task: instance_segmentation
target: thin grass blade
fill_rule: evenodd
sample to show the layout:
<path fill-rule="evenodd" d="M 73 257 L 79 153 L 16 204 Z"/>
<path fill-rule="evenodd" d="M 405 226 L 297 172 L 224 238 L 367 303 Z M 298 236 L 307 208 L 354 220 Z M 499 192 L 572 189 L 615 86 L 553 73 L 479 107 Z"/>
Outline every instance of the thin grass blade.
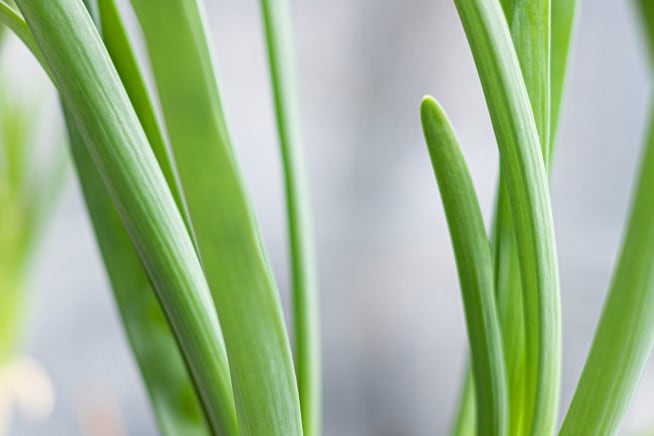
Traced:
<path fill-rule="evenodd" d="M 479 0 L 455 0 L 479 73 L 500 150 L 502 168 L 507 185 L 516 234 L 525 307 L 527 344 L 527 384 L 526 409 L 532 419 L 526 420 L 531 434 L 551 434 L 555 427 L 560 383 L 561 340 L 558 271 L 553 224 L 545 167 L 543 162 L 538 132 L 525 85 L 504 13 L 499 2 Z"/>
<path fill-rule="evenodd" d="M 72 153 L 86 204 L 128 338 L 148 391 L 161 434 L 170 436 L 181 435 L 199 436 L 208 434 L 202 411 L 196 397 L 195 388 L 190 380 L 183 358 L 142 263 L 106 189 L 74 120 L 68 115 L 68 126 Z"/>
<path fill-rule="evenodd" d="M 169 321 L 175 333 L 198 389 L 212 429 L 217 434 L 232 435 L 237 433 L 235 413 L 226 354 L 218 320 L 206 282 L 192 243 L 168 186 L 116 71 L 81 0 L 18 0 L 18 4 L 53 74 L 54 80 L 65 104 L 69 109 L 154 286 Z"/>
<path fill-rule="evenodd" d="M 172 157 L 160 121 L 157 116 L 153 99 L 146 85 L 144 75 L 136 57 L 130 40 L 115 0 L 97 0 L 97 12 L 99 19 L 99 27 L 104 42 L 144 130 L 161 169 L 175 198 L 176 203 L 188 224 L 183 198 L 174 166 Z"/>
<path fill-rule="evenodd" d="M 427 97 L 422 101 L 421 114 L 422 124 L 448 223 L 458 269 L 471 351 L 471 362 L 476 393 L 479 435 L 505 435 L 507 428 L 507 393 L 501 334 L 495 299 L 492 256 L 481 212 L 472 181 L 456 138 L 443 110 L 434 99 Z"/>
<path fill-rule="evenodd" d="M 291 266 L 296 370 L 304 432 L 304 436 L 319 436 L 321 432 L 321 377 L 318 279 L 316 265 L 307 177 L 304 170 L 299 113 L 297 106 L 296 85 L 289 5 L 286 0 L 261 0 L 278 130 L 284 173 Z"/>
<path fill-rule="evenodd" d="M 198 1 L 174 0 L 155 2 L 148 0 L 131 0 L 142 28 L 159 94 L 168 133 L 188 208 L 202 263 L 220 318 L 228 353 L 240 430 L 242 435 L 302 435 L 299 399 L 289 341 L 284 323 L 279 296 L 231 142 L 220 97 L 202 4 Z"/>
<path fill-rule="evenodd" d="M 72 152 L 85 201 L 100 250 L 129 342 L 144 380 L 160 431 L 164 435 L 207 435 L 208 430 L 201 407 L 180 350 L 145 270 L 113 203 L 71 114 L 64 110 L 68 128 Z M 111 0 L 101 0 L 101 7 L 94 0 L 84 0 L 103 36 L 106 46 L 134 106 L 169 186 L 176 187 L 174 176 L 161 131 L 140 70 L 133 53 L 116 6 Z M 179 208 L 179 191 L 172 190 L 177 193 L 176 200 Z"/>
<path fill-rule="evenodd" d="M 570 50 L 574 27 L 577 8 L 577 0 L 551 0 L 551 84 L 550 149 L 550 162 L 552 158 L 552 151 L 557 131 L 562 104 L 564 88 Z M 652 3 L 647 0 L 646 3 Z"/>

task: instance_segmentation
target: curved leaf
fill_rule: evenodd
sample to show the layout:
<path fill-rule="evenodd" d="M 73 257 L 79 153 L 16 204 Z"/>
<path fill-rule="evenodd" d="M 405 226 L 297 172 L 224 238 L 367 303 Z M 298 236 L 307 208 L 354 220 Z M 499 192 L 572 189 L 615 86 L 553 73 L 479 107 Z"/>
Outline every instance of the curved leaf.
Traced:
<path fill-rule="evenodd" d="M 561 341 L 558 272 L 552 216 L 545 168 L 541 154 L 540 143 L 527 92 L 505 18 L 499 2 L 482 0 L 455 0 L 479 73 L 500 150 L 502 166 L 507 184 L 516 233 L 525 306 L 527 347 L 527 387 L 526 408 L 528 416 L 526 423 L 532 434 L 551 434 L 555 426 L 560 384 Z"/>
<path fill-rule="evenodd" d="M 206 25 L 201 4 L 199 0 L 131 0 L 143 30 L 170 140 L 203 267 L 219 314 L 228 354 L 240 430 L 242 435 L 302 435 L 299 400 L 290 347 L 277 290 L 231 142 L 221 102 Z"/>
<path fill-rule="evenodd" d="M 471 361 L 477 402 L 478 428 L 488 435 L 505 435 L 507 428 L 507 393 L 501 334 L 495 299 L 492 258 L 483 220 L 472 181 L 454 133 L 442 109 L 434 99 L 427 97 L 422 101 L 421 116 L 423 128 L 446 215 L 456 259 L 465 311 L 471 354 Z"/>
<path fill-rule="evenodd" d="M 219 434 L 236 434 L 236 422 L 226 353 L 213 303 L 192 243 L 167 184 L 127 95 L 84 5 L 78 0 L 18 0 L 18 4 L 46 59 L 64 103 L 68 107 L 146 269 L 183 351 L 207 412 L 213 430 Z"/>

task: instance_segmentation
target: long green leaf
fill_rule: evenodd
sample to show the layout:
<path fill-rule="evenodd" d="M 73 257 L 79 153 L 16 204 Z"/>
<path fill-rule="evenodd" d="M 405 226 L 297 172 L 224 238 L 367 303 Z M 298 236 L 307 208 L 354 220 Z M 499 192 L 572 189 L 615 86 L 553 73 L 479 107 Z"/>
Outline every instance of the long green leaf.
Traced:
<path fill-rule="evenodd" d="M 516 435 L 529 433 L 531 424 L 529 407 L 531 403 L 526 396 L 530 381 L 526 379 L 528 363 L 525 354 L 525 331 L 522 289 L 515 233 L 504 171 L 500 170 L 500 180 L 493 233 L 493 241 L 499 314 L 502 321 L 507 375 L 509 383 L 510 419 L 509 434 Z M 539 137 L 543 161 L 549 163 L 550 144 L 550 0 L 513 0 L 510 5 L 505 4 L 505 13 L 511 32 L 511 37 L 517 54 Z"/>
<path fill-rule="evenodd" d="M 550 0 L 514 0 L 509 4 L 504 4 L 507 21 L 510 27 L 512 40 L 521 68 L 522 74 L 530 101 L 534 118 L 539 135 L 541 147 L 545 161 L 549 161 L 550 105 L 550 24 L 551 9 Z"/>
<path fill-rule="evenodd" d="M 583 434 L 610 435 L 617 433 L 636 391 L 654 345 L 654 243 L 654 227 L 651 222 L 654 215 L 654 111 L 652 111 L 649 133 L 640 171 L 640 176 L 632 205 L 631 215 L 622 249 L 613 279 L 585 366 L 559 435 L 579 435 Z"/>
<path fill-rule="evenodd" d="M 639 10 L 639 16 L 640 16 L 647 40 L 647 45 L 649 50 L 650 62 L 654 62 L 654 3 L 649 0 L 635 0 Z"/>
<path fill-rule="evenodd" d="M 235 414 L 226 353 L 213 303 L 192 243 L 167 184 L 127 95 L 85 7 L 80 0 L 18 0 L 18 4 L 46 59 L 64 103 L 70 111 L 146 269 L 182 349 L 208 415 L 212 429 L 219 434 L 237 434 Z"/>
<path fill-rule="evenodd" d="M 479 73 L 500 150 L 502 166 L 508 190 L 516 234 L 525 305 L 527 348 L 527 386 L 526 409 L 529 417 L 525 425 L 531 428 L 531 434 L 552 434 L 555 425 L 560 381 L 561 340 L 558 272 L 552 216 L 545 168 L 541 154 L 540 143 L 526 88 L 504 14 L 499 2 L 483 0 L 455 0 Z"/>
<path fill-rule="evenodd" d="M 185 208 L 180 188 L 164 133 L 156 112 L 153 99 L 148 90 L 141 67 L 140 67 L 115 0 L 97 0 L 97 9 L 100 22 L 100 28 L 103 40 L 140 121 L 161 169 L 175 198 L 179 210 L 184 212 Z"/>
<path fill-rule="evenodd" d="M 128 338 L 147 387 L 160 430 L 163 435 L 207 435 L 203 416 L 192 384 L 189 379 L 183 358 L 139 257 L 83 140 L 72 117 L 67 115 L 71 148 L 87 207 Z"/>
<path fill-rule="evenodd" d="M 454 133 L 444 112 L 434 99 L 428 97 L 423 100 L 421 111 L 422 124 L 448 223 L 458 269 L 469 337 L 478 413 L 478 435 L 505 435 L 507 428 L 507 393 L 501 334 L 495 299 L 492 256 L 480 209 L 472 181 Z"/>
<path fill-rule="evenodd" d="M 493 247 L 495 267 L 495 281 L 498 298 L 498 308 L 502 322 L 509 393 L 510 412 L 509 434 L 519 434 L 530 431 L 520 427 L 531 424 L 528 420 L 523 419 L 525 414 L 524 407 L 530 404 L 525 402 L 526 374 L 525 347 L 522 288 L 513 223 L 504 172 L 500 170 L 500 181 L 493 225 Z M 550 125 L 550 0 L 504 0 L 502 4 L 521 69 L 539 135 L 541 148 L 545 161 L 549 163 Z"/>
<path fill-rule="evenodd" d="M 551 161 L 554 142 L 556 136 L 562 104 L 564 87 L 568 64 L 569 55 L 576 15 L 577 7 L 577 0 L 551 0 L 551 84 L 550 151 L 549 156 Z M 653 3 L 647 0 L 646 3 Z"/>
<path fill-rule="evenodd" d="M 224 116 L 202 6 L 198 0 L 168 0 L 157 2 L 149 0 L 131 0 L 143 30 L 170 140 L 205 273 L 211 289 L 221 321 L 228 353 L 240 429 L 242 435 L 302 435 L 299 400 L 290 347 L 283 318 L 279 297 L 232 146 Z"/>
<path fill-rule="evenodd" d="M 208 433 L 202 410 L 177 343 L 138 255 L 104 185 L 71 115 L 65 111 L 72 151 L 88 211 L 129 341 L 143 377 L 161 433 L 170 436 L 181 434 L 203 435 Z M 101 0 L 100 5 L 92 0 L 85 0 L 87 8 L 91 11 L 112 58 L 170 187 L 177 188 L 176 183 L 161 131 L 139 67 L 134 56 L 116 5 L 112 0 Z M 176 201 L 180 207 L 179 189 L 173 189 L 173 193 L 177 192 Z"/>
<path fill-rule="evenodd" d="M 308 181 L 304 171 L 299 116 L 297 106 L 296 87 L 289 6 L 286 0 L 262 0 L 262 6 L 280 144 L 284 172 L 291 265 L 296 362 L 296 367 L 304 436 L 319 436 L 321 431 L 321 383 L 319 309 L 318 302 L 318 283 L 308 189 Z"/>
<path fill-rule="evenodd" d="M 39 48 L 29 28 L 21 16 L 10 6 L 2 0 L 0 0 L 0 21 L 5 25 L 20 38 L 30 51 L 44 68 L 48 72 L 47 63 L 43 57 Z"/>

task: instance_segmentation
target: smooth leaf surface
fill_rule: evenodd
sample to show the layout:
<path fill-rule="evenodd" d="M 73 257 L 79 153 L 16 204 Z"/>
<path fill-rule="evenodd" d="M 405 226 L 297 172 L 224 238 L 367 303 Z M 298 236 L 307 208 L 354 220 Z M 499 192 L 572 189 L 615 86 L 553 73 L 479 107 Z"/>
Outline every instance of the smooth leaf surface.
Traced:
<path fill-rule="evenodd" d="M 115 0 L 97 0 L 97 12 L 100 22 L 100 27 L 103 40 L 140 121 L 161 169 L 175 198 L 176 203 L 180 211 L 186 211 L 181 191 L 174 167 L 172 158 L 165 137 L 162 126 L 157 116 L 153 99 L 146 85 L 144 75 L 135 55 L 133 48 Z"/>
<path fill-rule="evenodd" d="M 236 434 L 236 421 L 226 353 L 212 299 L 190 237 L 138 119 L 109 57 L 81 0 L 18 0 L 18 4 L 52 72 L 54 80 L 65 104 L 69 109 L 146 269 L 180 345 L 202 399 L 214 433 L 227 435 Z"/>
<path fill-rule="evenodd" d="M 203 266 L 220 318 L 228 353 L 240 430 L 242 435 L 302 435 L 299 399 L 289 342 L 285 327 L 278 293 L 231 142 L 220 97 L 203 9 L 200 1 L 168 0 L 156 3 L 149 0 L 131 0 L 143 30 L 170 140 Z"/>
<path fill-rule="evenodd" d="M 206 435 L 208 431 L 196 393 L 177 343 L 138 255 L 104 185 L 71 115 L 67 114 L 71 148 L 85 201 L 128 339 L 147 389 L 160 431 L 163 435 Z M 117 8 L 113 0 L 100 0 L 100 4 L 87 0 L 86 4 L 90 11 L 95 11 L 96 24 L 101 32 L 110 55 L 124 84 L 169 185 L 176 186 L 160 128 L 140 70 L 133 53 Z"/>
<path fill-rule="evenodd" d="M 423 129 L 446 215 L 457 265 L 466 318 L 467 328 L 471 351 L 471 362 L 476 394 L 478 422 L 478 435 L 505 435 L 507 430 L 507 396 L 501 332 L 495 300 L 493 265 L 489 244 L 474 187 L 455 135 L 443 110 L 434 99 L 427 97 L 422 101 L 421 114 Z"/>
<path fill-rule="evenodd" d="M 293 53 L 289 5 L 286 0 L 261 0 L 262 8 L 279 138 L 282 158 L 286 199 L 291 266 L 294 333 L 296 358 L 296 369 L 303 425 L 304 436 L 318 436 L 321 432 L 321 398 L 320 323 L 318 284 L 307 178 L 305 174 L 301 139 L 299 113 L 297 106 L 295 68 Z"/>
<path fill-rule="evenodd" d="M 111 199 L 72 117 L 68 116 L 68 125 L 72 152 L 85 201 L 125 330 L 149 394 L 160 431 L 164 435 L 203 435 L 208 434 L 200 408 L 182 356 L 140 259 Z"/>
<path fill-rule="evenodd" d="M 534 382 L 527 379 L 526 342 L 521 279 L 515 233 L 504 171 L 500 170 L 500 178 L 493 232 L 496 290 L 498 297 L 498 306 L 503 328 L 503 338 L 509 390 L 510 418 L 509 434 L 516 435 L 529 433 L 530 427 L 531 402 L 527 395 L 527 387 Z M 512 41 L 518 58 L 539 137 L 541 150 L 544 162 L 549 162 L 550 144 L 550 0 L 513 0 L 504 4 L 505 15 L 510 28 Z M 531 336 L 530 341 L 537 341 L 537 337 Z"/>
<path fill-rule="evenodd" d="M 551 0 L 551 102 L 550 106 L 551 110 L 550 125 L 550 145 L 549 160 L 552 160 L 554 141 L 557 131 L 561 110 L 563 98 L 565 81 L 568 67 L 568 62 L 574 27 L 577 8 L 577 0 Z"/>
<path fill-rule="evenodd" d="M 532 434 L 552 434 L 555 425 L 560 385 L 561 340 L 558 271 L 552 216 L 545 168 L 541 154 L 540 143 L 527 92 L 505 17 L 499 2 L 476 0 L 455 0 L 477 67 L 500 150 L 502 167 L 507 185 L 516 234 L 525 307 L 527 344 L 527 413 L 534 418 L 527 420 Z"/>

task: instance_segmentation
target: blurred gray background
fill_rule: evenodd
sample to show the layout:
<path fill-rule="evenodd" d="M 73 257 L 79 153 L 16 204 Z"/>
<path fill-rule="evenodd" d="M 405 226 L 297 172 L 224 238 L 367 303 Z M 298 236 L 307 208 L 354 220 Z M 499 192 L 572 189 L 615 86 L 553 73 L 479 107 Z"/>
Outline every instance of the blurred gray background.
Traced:
<path fill-rule="evenodd" d="M 324 429 L 327 436 L 365 436 L 441 435 L 447 433 L 458 394 L 467 343 L 454 261 L 442 208 L 420 129 L 418 107 L 423 94 L 435 95 L 447 110 L 462 143 L 487 219 L 491 214 L 497 175 L 497 151 L 477 75 L 454 7 L 450 0 L 334 0 L 327 2 L 293 1 L 294 27 L 301 88 L 303 125 L 313 198 L 320 263 L 324 364 Z M 562 410 L 567 407 L 586 355 L 616 257 L 647 116 L 650 89 L 646 54 L 635 9 L 630 1 L 582 0 L 552 178 L 552 195 L 561 270 L 564 335 Z M 86 415 L 119 416 L 127 435 L 156 435 L 153 417 L 121 327 L 74 176 L 68 186 L 35 262 L 30 287 L 33 293 L 25 352 L 42 363 L 52 378 L 57 395 L 54 413 L 46 422 L 32 422 L 16 415 L 12 435 L 78 435 Z M 280 166 L 257 0 L 206 1 L 214 40 L 219 72 L 231 126 L 288 314 L 288 269 Z M 654 366 L 647 371 L 624 427 L 624 435 L 654 431 Z M 7 56 L 18 83 L 45 96 L 55 113 L 55 96 L 29 55 L 14 41 Z"/>

